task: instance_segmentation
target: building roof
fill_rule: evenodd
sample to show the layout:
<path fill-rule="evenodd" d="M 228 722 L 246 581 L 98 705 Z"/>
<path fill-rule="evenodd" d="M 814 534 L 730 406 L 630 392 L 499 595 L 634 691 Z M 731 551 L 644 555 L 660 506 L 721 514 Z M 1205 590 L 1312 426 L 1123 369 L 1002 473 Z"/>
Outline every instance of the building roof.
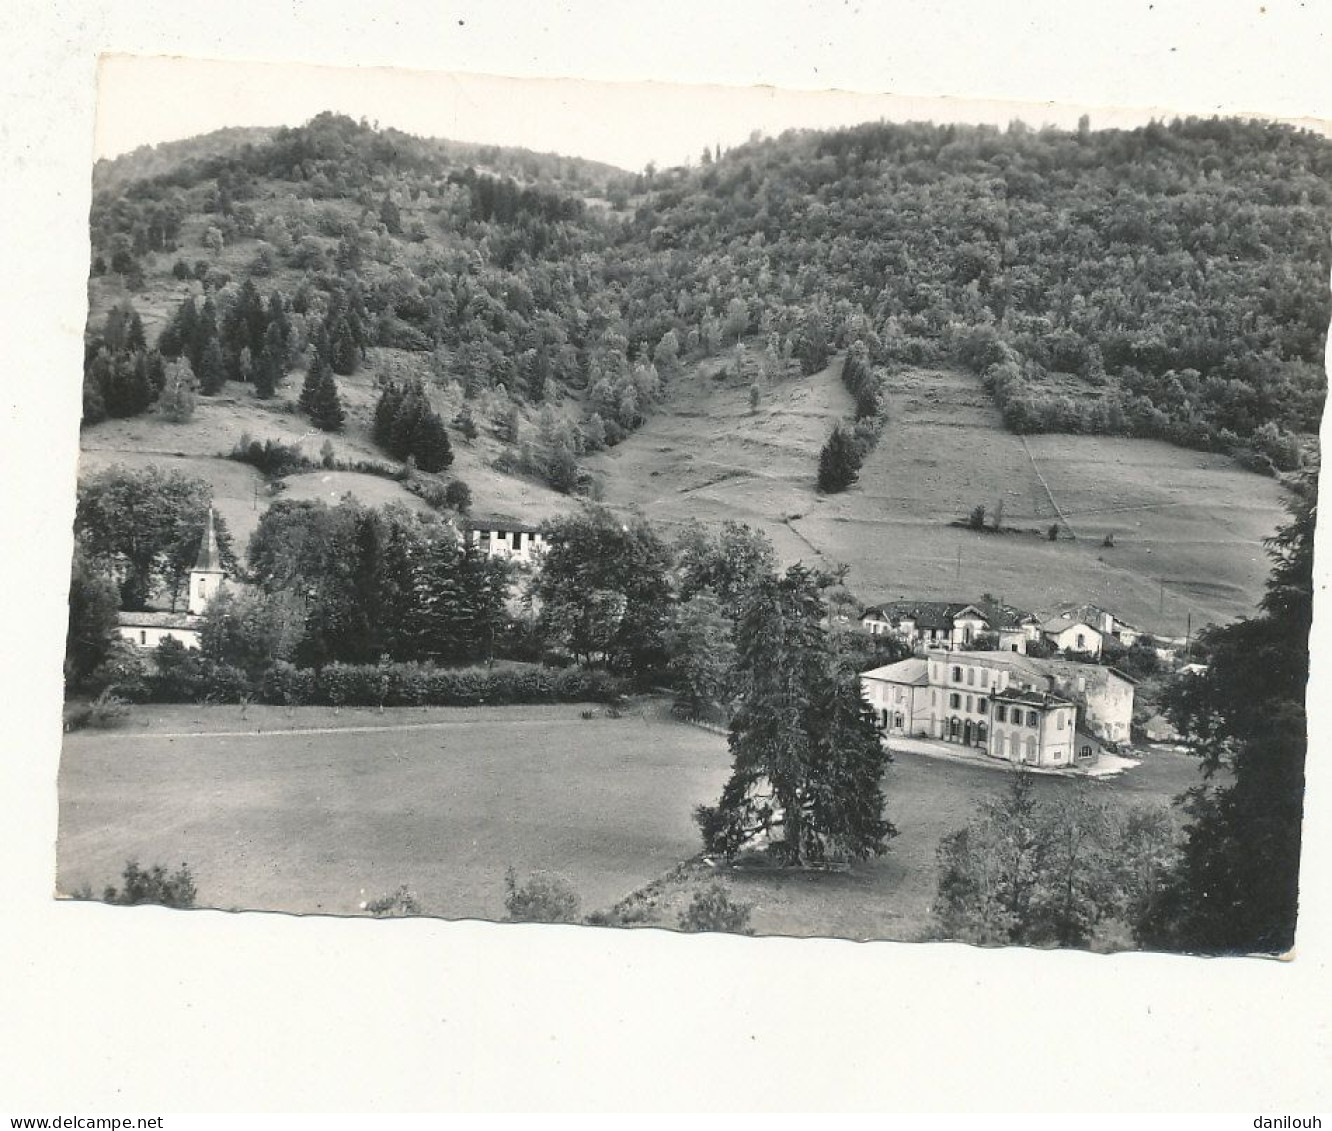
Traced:
<path fill-rule="evenodd" d="M 879 681 L 922 686 L 928 683 L 928 665 L 925 659 L 918 657 L 911 657 L 886 666 L 862 673 L 862 678 L 874 679 Z"/>
<path fill-rule="evenodd" d="M 466 525 L 469 530 L 481 532 L 496 532 L 540 534 L 544 532 L 542 527 L 503 516 L 486 515 L 468 517 Z"/>
<path fill-rule="evenodd" d="M 116 615 L 119 626 L 137 628 L 180 629 L 188 629 L 197 631 L 202 623 L 202 617 L 189 614 L 149 610 L 133 612 L 121 612 Z"/>
<path fill-rule="evenodd" d="M 931 650 L 926 653 L 929 659 L 950 665 L 973 664 L 977 663 L 993 669 L 1002 669 L 1020 673 L 1029 678 L 1042 683 L 1049 682 L 1047 673 L 1039 667 L 1037 661 L 1023 654 L 1006 651 L 975 651 Z"/>
<path fill-rule="evenodd" d="M 990 693 L 990 698 L 999 701 L 1043 708 L 1076 706 L 1071 700 L 1050 692 L 1032 691 L 1009 687 L 1003 690 Z"/>
<path fill-rule="evenodd" d="M 1037 619 L 1033 613 L 998 602 L 981 600 L 973 606 L 980 611 L 991 626 L 996 629 L 1016 629 L 1027 623 L 1033 623 Z"/>
<path fill-rule="evenodd" d="M 1144 634 L 1140 628 L 1129 623 L 1108 609 L 1091 603 L 1071 603 L 1058 606 L 1058 613 L 1074 618 L 1086 620 L 1092 627 L 1096 627 L 1095 622 L 1108 617 L 1116 635 L 1121 627 L 1137 634 Z"/>
<path fill-rule="evenodd" d="M 215 525 L 214 510 L 210 507 L 207 513 L 205 529 L 201 538 L 199 550 L 194 567 L 194 571 L 223 572 L 224 568 L 222 563 Z"/>
<path fill-rule="evenodd" d="M 1040 627 L 1044 633 L 1059 634 L 1071 628 L 1078 627 L 1083 627 L 1100 634 L 1100 630 L 1083 620 L 1065 615 L 1060 615 L 1044 621 Z"/>
<path fill-rule="evenodd" d="M 867 609 L 861 619 L 875 614 L 894 625 L 905 619 L 911 619 L 919 628 L 934 629 L 952 629 L 955 619 L 968 610 L 974 610 L 992 629 L 1015 628 L 1035 619 L 1031 613 L 994 601 L 941 600 L 937 601 L 900 599 Z"/>
<path fill-rule="evenodd" d="M 1136 686 L 1139 681 L 1131 676 L 1112 666 L 1055 658 L 1032 658 L 1032 663 L 1042 670 L 1050 674 L 1081 676 L 1093 682 L 1101 683 L 1108 682 L 1108 678 L 1112 674 L 1129 683 Z"/>
<path fill-rule="evenodd" d="M 882 619 L 894 624 L 906 619 L 912 620 L 918 627 L 930 629 L 952 629 L 954 616 L 973 605 L 970 601 L 929 601 L 902 599 L 876 606 L 866 611 L 862 618 L 877 612 Z"/>

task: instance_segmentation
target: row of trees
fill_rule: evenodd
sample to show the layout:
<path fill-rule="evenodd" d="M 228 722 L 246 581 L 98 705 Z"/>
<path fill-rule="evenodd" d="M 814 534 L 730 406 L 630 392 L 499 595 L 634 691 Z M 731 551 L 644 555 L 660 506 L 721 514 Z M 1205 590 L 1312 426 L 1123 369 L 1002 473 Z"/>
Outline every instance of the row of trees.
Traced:
<path fill-rule="evenodd" d="M 862 464 L 877 444 L 888 420 L 887 388 L 886 375 L 870 365 L 867 347 L 857 340 L 848 351 L 841 369 L 841 380 L 855 400 L 854 423 L 849 427 L 841 422 L 836 424 L 820 452 L 817 476 L 818 489 L 826 495 L 845 490 L 855 482 Z"/>

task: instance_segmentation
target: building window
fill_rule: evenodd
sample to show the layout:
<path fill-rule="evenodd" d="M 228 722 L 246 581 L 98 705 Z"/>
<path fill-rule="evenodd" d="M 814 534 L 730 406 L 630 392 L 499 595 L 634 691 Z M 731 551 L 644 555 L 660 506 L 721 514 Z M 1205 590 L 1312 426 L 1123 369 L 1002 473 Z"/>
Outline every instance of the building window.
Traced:
<path fill-rule="evenodd" d="M 1076 638 L 1076 645 L 1078 650 L 1081 651 L 1085 650 L 1085 635 L 1082 633 L 1077 633 Z"/>
<path fill-rule="evenodd" d="M 961 696 L 957 693 L 951 693 L 949 697 L 949 707 L 952 709 L 959 709 L 961 702 Z"/>
<path fill-rule="evenodd" d="M 996 721 L 1001 722 L 1007 721 L 1007 709 L 1005 705 L 1000 704 L 995 707 L 995 713 Z"/>
<path fill-rule="evenodd" d="M 514 550 L 521 550 L 523 541 L 523 536 L 522 532 L 515 532 L 514 537 Z"/>
<path fill-rule="evenodd" d="M 1032 727 L 1037 727 L 1038 723 L 1038 714 L 1034 711 L 1027 711 L 1027 726 Z"/>
<path fill-rule="evenodd" d="M 204 596 L 206 589 L 206 585 L 207 579 L 200 576 L 198 586 L 198 592 L 200 596 Z"/>
<path fill-rule="evenodd" d="M 960 683 L 962 680 L 962 670 L 960 666 L 954 666 L 952 669 L 952 681 Z"/>
<path fill-rule="evenodd" d="M 966 711 L 969 713 L 973 711 L 973 697 L 970 695 L 966 695 Z"/>
<path fill-rule="evenodd" d="M 895 725 L 897 729 L 903 729 L 905 724 L 904 721 L 904 716 L 900 712 L 895 715 Z"/>
<path fill-rule="evenodd" d="M 1092 748 L 1085 744 L 1081 749 L 1081 757 L 1088 758 L 1092 756 Z"/>
<path fill-rule="evenodd" d="M 882 721 L 882 726 L 886 729 L 889 724 L 889 714 L 886 708 L 881 711 Z"/>
<path fill-rule="evenodd" d="M 146 631 L 141 630 L 139 634 L 140 638 L 140 645 L 146 645 Z"/>
<path fill-rule="evenodd" d="M 975 669 L 969 667 L 966 671 L 966 681 L 969 686 L 974 686 L 975 680 Z"/>
<path fill-rule="evenodd" d="M 986 724 L 982 721 L 977 728 L 977 744 L 981 746 L 987 745 L 988 731 Z"/>
<path fill-rule="evenodd" d="M 1057 721 L 1056 723 L 1056 727 L 1059 731 L 1064 729 L 1064 716 L 1060 714 L 1056 716 Z"/>
<path fill-rule="evenodd" d="M 982 668 L 980 672 L 980 683 L 982 687 L 989 687 L 989 674 L 988 669 Z"/>

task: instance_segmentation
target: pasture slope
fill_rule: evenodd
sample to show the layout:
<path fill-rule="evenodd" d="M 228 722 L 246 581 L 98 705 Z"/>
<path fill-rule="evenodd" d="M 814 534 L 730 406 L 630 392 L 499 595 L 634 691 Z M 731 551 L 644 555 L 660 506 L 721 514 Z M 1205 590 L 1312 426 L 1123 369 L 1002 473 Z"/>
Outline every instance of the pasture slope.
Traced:
<path fill-rule="evenodd" d="M 672 383 L 668 401 L 640 431 L 595 461 L 609 504 L 642 512 L 669 529 L 696 517 L 710 522 L 731 516 L 767 531 L 784 559 L 847 564 L 849 588 L 865 603 L 899 597 L 975 597 L 987 591 L 1015 605 L 1041 610 L 1065 601 L 1100 602 L 1150 632 L 1183 636 L 1191 613 L 1193 628 L 1249 614 L 1262 590 L 1269 565 L 1261 543 L 1282 522 L 1282 488 L 1274 480 L 1243 470 L 1227 457 L 1129 438 L 1045 435 L 1021 438 L 1005 430 L 998 412 L 974 375 L 946 369 L 917 369 L 892 377 L 889 424 L 854 487 L 839 496 L 821 496 L 813 488 L 819 450 L 835 418 L 850 413 L 850 399 L 839 384 L 840 358 L 818 375 L 765 387 L 758 412 L 749 410 L 747 382 L 714 380 L 700 369 Z M 982 504 L 990 517 L 1002 502 L 1003 524 L 1026 532 L 997 535 L 948 525 Z M 1050 543 L 1043 534 L 1057 517 L 1041 477 L 1079 537 Z"/>

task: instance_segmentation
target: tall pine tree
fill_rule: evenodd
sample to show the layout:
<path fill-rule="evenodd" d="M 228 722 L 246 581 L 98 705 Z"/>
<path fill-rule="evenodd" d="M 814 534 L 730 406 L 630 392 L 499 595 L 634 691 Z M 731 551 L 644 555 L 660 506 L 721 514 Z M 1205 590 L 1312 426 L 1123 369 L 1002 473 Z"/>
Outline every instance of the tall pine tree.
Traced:
<path fill-rule="evenodd" d="M 325 364 L 321 363 L 317 368 L 320 375 L 312 399 L 309 412 L 312 423 L 322 431 L 341 431 L 345 422 L 345 414 L 331 369 Z"/>
<path fill-rule="evenodd" d="M 756 840 L 782 863 L 795 865 L 832 859 L 863 859 L 883 853 L 896 830 L 883 816 L 882 776 L 889 760 L 853 667 L 840 663 L 830 648 L 824 626 L 826 611 L 817 576 L 798 564 L 780 577 L 767 575 L 755 584 L 737 628 L 737 678 L 741 703 L 731 725 L 732 774 L 716 807 L 700 807 L 695 813 L 707 850 L 729 857 Z"/>

